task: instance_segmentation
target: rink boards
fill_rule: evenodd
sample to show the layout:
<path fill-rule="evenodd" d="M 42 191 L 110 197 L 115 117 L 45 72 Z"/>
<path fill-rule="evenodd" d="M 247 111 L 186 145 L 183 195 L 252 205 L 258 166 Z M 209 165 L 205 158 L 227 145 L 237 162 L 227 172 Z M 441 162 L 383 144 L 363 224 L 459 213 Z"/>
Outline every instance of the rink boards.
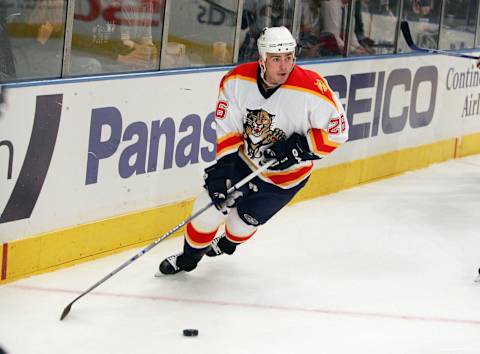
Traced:
<path fill-rule="evenodd" d="M 5 282 L 89 260 L 150 242 L 189 216 L 192 199 L 201 191 L 203 169 L 214 161 L 215 137 L 213 116 L 219 80 L 229 68 L 215 68 L 95 78 L 88 78 L 17 84 L 8 88 L 6 113 L 0 119 L 0 251 L 1 281 Z M 473 61 L 441 56 L 412 55 L 372 59 L 340 60 L 335 62 L 303 64 L 325 76 L 345 106 L 351 127 L 350 141 L 318 164 L 307 187 L 301 192 L 296 201 L 342 190 L 356 185 L 450 159 L 480 152 L 480 71 L 475 68 Z"/>

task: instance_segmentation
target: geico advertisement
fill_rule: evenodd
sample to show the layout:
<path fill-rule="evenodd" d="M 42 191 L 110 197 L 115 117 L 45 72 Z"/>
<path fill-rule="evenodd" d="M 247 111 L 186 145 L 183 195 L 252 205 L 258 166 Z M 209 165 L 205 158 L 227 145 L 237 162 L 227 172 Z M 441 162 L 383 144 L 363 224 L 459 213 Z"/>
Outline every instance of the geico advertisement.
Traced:
<path fill-rule="evenodd" d="M 203 168 L 214 161 L 215 151 L 214 110 L 218 84 L 224 71 L 205 72 L 67 83 L 54 85 L 13 88 L 8 91 L 6 113 L 0 121 L 0 241 L 8 241 L 24 236 L 76 225 L 191 198 L 201 192 Z M 469 61 L 431 57 L 352 61 L 312 65 L 327 78 L 345 106 L 351 128 L 350 141 L 318 164 L 318 167 L 359 159 L 385 152 L 416 146 L 480 130 L 478 87 L 478 73 Z"/>
<path fill-rule="evenodd" d="M 432 143 L 438 141 L 470 134 L 480 131 L 480 71 L 475 66 L 475 61 L 461 58 L 454 58 L 438 55 L 427 55 L 396 58 L 384 58 L 373 61 L 364 60 L 340 62 L 336 65 L 328 64 L 319 64 L 309 66 L 325 76 L 345 107 L 350 125 L 349 143 L 334 153 L 336 157 L 323 160 L 322 165 L 328 165 L 355 160 L 391 151 Z"/>

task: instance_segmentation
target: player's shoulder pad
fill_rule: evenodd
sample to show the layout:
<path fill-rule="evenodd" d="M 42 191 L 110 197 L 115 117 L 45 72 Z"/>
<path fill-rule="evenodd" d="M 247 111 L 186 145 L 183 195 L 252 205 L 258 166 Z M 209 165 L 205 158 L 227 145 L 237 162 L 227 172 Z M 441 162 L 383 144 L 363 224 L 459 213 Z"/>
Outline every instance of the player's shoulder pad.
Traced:
<path fill-rule="evenodd" d="M 289 78 L 286 84 L 292 86 L 312 91 L 321 94 L 327 94 L 332 91 L 326 79 L 315 71 L 310 70 L 302 68 L 296 65 Z"/>
<path fill-rule="evenodd" d="M 226 82 L 232 79 L 238 78 L 252 81 L 252 79 L 256 81 L 258 66 L 258 62 L 251 62 L 247 63 L 240 64 L 231 69 L 227 74 L 225 74 L 221 81 L 220 86 L 222 89 Z"/>
<path fill-rule="evenodd" d="M 336 107 L 333 96 L 334 95 L 326 79 L 322 76 L 316 72 L 311 70 L 305 69 L 295 64 L 295 67 L 286 83 L 284 84 L 287 88 L 291 88 L 307 92 L 321 97 L 326 99 L 330 102 Z"/>

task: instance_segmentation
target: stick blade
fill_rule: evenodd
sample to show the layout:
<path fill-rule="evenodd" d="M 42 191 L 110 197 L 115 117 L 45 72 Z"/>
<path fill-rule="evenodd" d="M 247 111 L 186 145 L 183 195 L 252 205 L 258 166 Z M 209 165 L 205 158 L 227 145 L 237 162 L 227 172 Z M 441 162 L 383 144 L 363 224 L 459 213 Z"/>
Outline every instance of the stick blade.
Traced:
<path fill-rule="evenodd" d="M 61 321 L 68 315 L 71 309 L 72 305 L 72 303 L 71 303 L 65 307 L 61 315 L 60 320 Z"/>
<path fill-rule="evenodd" d="M 406 42 L 409 47 L 415 47 L 411 34 L 408 22 L 404 20 L 402 20 L 400 26 L 402 33 Z"/>

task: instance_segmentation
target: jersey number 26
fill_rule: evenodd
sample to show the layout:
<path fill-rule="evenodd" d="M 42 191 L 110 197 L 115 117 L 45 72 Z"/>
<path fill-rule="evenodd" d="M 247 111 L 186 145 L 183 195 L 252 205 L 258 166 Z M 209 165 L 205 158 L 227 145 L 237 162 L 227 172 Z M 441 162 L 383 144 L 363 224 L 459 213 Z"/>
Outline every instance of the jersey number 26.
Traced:
<path fill-rule="evenodd" d="M 215 114 L 215 118 L 218 119 L 224 119 L 226 115 L 228 106 L 228 102 L 221 100 L 217 103 Z"/>
<path fill-rule="evenodd" d="M 339 117 L 330 119 L 329 124 L 328 133 L 337 135 L 345 132 L 346 128 L 346 124 L 344 115 L 343 114 Z"/>

